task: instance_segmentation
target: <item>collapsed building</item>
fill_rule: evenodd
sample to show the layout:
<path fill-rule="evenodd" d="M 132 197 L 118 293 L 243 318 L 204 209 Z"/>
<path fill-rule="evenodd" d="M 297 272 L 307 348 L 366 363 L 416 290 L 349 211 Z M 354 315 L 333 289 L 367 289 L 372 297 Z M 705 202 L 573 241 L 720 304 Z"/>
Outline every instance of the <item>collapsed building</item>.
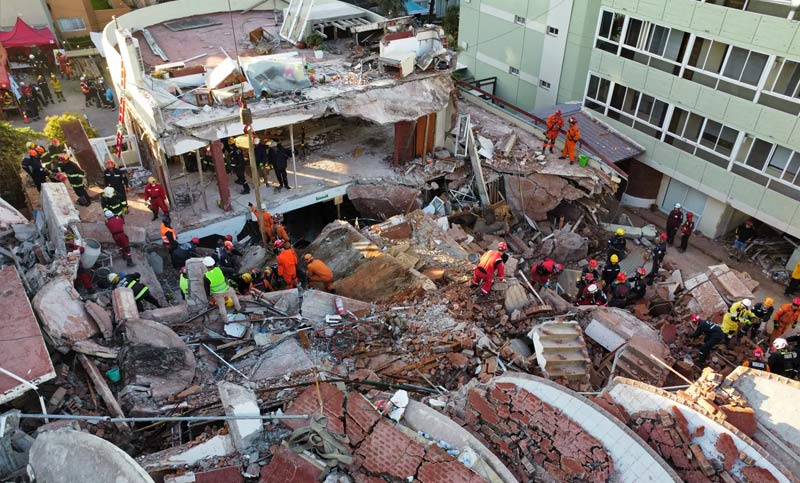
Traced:
<path fill-rule="evenodd" d="M 798 388 L 794 381 L 737 366 L 755 342 L 719 351 L 705 372 L 691 361 L 685 315 L 699 310 L 709 317 L 755 289 L 755 280 L 722 264 L 687 279 L 666 262 L 644 300 L 626 309 L 575 306 L 575 279 L 587 260 L 604 252 L 607 233 L 625 225 L 634 246 L 622 264 L 626 273 L 649 263 L 644 256 L 656 235 L 655 226 L 634 227 L 617 202 L 629 181 L 616 165 L 642 149 L 583 112 L 576 112 L 585 131 L 579 164 L 570 165 L 541 149 L 541 118 L 478 95 L 450 78 L 452 60 L 436 27 L 413 28 L 406 19 L 388 19 L 340 2 L 291 3 L 284 10 L 247 1 L 207 1 L 200 6 L 179 0 L 131 12 L 115 20 L 104 31 L 105 54 L 117 89 L 127 106 L 123 120 L 142 167 L 130 168 L 135 182 L 153 174 L 167 187 L 180 240 L 242 232 L 254 195 L 233 193 L 222 153 L 221 140 L 245 135 L 238 102 L 246 99 L 256 135 L 294 147 L 293 191 L 261 191 L 266 210 L 285 214 L 296 250 L 324 260 L 334 274 L 335 294 L 305 287 L 242 295 L 243 309 L 223 320 L 203 289 L 203 257 L 214 253 L 213 243 L 203 243 L 186 263 L 189 290 L 183 300 L 159 237 L 146 223 L 128 225 L 134 268 L 124 266 L 96 208 L 78 210 L 65 184 L 46 183 L 31 221 L 3 202 L 0 212 L 6 314 L 0 339 L 1 397 L 0 474 L 4 480 L 166 482 L 296 482 L 739 481 L 797 481 L 797 411 L 778 414 Z M 469 285 L 476 258 L 502 240 L 510 246 L 505 278 L 483 299 Z M 132 289 L 108 287 L 107 274 L 135 270 L 164 308 L 139 310 Z M 550 287 L 535 290 L 525 278 L 532 263 L 549 255 L 568 267 Z M 237 236 L 242 272 L 272 264 L 275 255 L 251 237 Z M 312 31 L 326 41 L 324 50 L 302 48 Z M 90 272 L 94 293 L 75 282 L 79 269 Z M 81 253 L 64 243 L 67 232 L 88 248 Z M 96 149 L 94 157 L 74 154 L 81 164 L 103 162 Z M 232 36 L 225 22 L 240 21 Z"/>

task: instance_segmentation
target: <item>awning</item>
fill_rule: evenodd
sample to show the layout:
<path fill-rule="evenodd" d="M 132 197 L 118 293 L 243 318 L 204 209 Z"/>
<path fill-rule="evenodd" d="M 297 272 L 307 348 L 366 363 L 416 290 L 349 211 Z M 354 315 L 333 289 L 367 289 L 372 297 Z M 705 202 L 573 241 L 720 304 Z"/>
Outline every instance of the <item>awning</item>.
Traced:
<path fill-rule="evenodd" d="M 429 10 L 426 6 L 422 6 L 422 5 L 412 0 L 405 0 L 404 5 L 407 15 L 417 15 L 428 14 Z"/>
<path fill-rule="evenodd" d="M 48 45 L 56 46 L 56 40 L 52 32 L 47 27 L 40 29 L 36 29 L 27 24 L 19 17 L 16 23 L 12 30 L 7 32 L 0 32 L 0 42 L 5 48 Z"/>

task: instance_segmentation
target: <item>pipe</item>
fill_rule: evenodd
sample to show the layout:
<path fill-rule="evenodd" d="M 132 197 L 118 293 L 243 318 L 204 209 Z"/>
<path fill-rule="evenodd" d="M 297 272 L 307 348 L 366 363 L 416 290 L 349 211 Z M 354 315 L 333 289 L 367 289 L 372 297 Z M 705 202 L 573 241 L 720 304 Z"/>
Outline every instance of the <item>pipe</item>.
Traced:
<path fill-rule="evenodd" d="M 28 419 L 53 419 L 66 420 L 114 422 L 171 422 L 194 421 L 216 421 L 239 420 L 278 420 L 301 419 L 308 419 L 309 415 L 259 415 L 217 416 L 181 416 L 159 417 L 130 417 L 116 418 L 108 416 L 72 415 L 63 414 L 61 415 L 37 414 L 20 414 L 18 417 Z"/>

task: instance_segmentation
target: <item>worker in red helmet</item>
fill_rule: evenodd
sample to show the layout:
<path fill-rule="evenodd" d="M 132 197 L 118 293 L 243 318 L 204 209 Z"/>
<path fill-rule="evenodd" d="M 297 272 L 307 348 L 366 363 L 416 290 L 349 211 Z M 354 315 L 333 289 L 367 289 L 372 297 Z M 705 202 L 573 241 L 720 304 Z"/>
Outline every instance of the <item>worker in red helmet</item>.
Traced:
<path fill-rule="evenodd" d="M 274 247 L 278 253 L 276 260 L 278 267 L 278 276 L 282 278 L 286 288 L 296 288 L 298 285 L 298 280 L 297 271 L 298 259 L 295 252 L 289 243 L 280 238 L 274 241 Z"/>
<path fill-rule="evenodd" d="M 779 310 L 775 313 L 773 321 L 774 328 L 771 332 L 767 331 L 770 337 L 770 341 L 783 337 L 784 334 L 791 329 L 796 328 L 800 319 L 800 297 L 796 297 L 789 303 L 782 305 Z M 767 327 L 769 330 L 769 323 Z"/>
<path fill-rule="evenodd" d="M 557 109 L 554 113 L 549 116 L 546 121 L 545 139 L 543 147 L 543 151 L 549 148 L 551 154 L 554 151 L 555 142 L 564 124 L 561 110 Z"/>
<path fill-rule="evenodd" d="M 658 275 L 661 264 L 663 261 L 667 252 L 668 242 L 668 233 L 661 233 L 651 251 L 651 258 L 652 266 L 648 276 L 648 281 L 651 285 Z"/>
<path fill-rule="evenodd" d="M 617 276 L 615 281 L 611 285 L 611 298 L 609 301 L 608 305 L 612 307 L 623 308 L 627 305 L 630 290 L 627 281 L 627 277 L 624 272 L 620 272 Z"/>
<path fill-rule="evenodd" d="M 474 274 L 471 285 L 474 288 L 480 286 L 480 293 L 485 296 L 488 295 L 493 285 L 495 273 L 496 273 L 500 281 L 504 281 L 505 269 L 505 263 L 508 259 L 507 246 L 506 242 L 500 242 L 496 250 L 489 250 L 482 255 L 478 263 L 474 269 Z"/>
<path fill-rule="evenodd" d="M 629 289 L 630 289 L 628 297 L 629 301 L 634 302 L 645 297 L 647 285 L 647 270 L 643 267 L 638 267 L 633 278 L 628 281 Z"/>
<path fill-rule="evenodd" d="M 581 137 L 581 136 L 576 117 L 569 117 L 569 126 L 566 133 L 566 138 L 564 148 L 560 157 L 560 159 L 564 159 L 569 158 L 571 164 L 573 164 L 575 160 L 576 150 L 576 146 Z"/>
<path fill-rule="evenodd" d="M 587 265 L 582 268 L 580 276 L 576 282 L 577 293 L 581 295 L 588 284 L 587 279 L 587 275 L 591 274 L 594 281 L 600 279 L 599 265 L 596 259 L 590 259 L 587 264 Z"/>
<path fill-rule="evenodd" d="M 689 237 L 692 235 L 695 229 L 694 214 L 691 212 L 687 212 L 686 216 L 686 220 L 680 228 L 681 236 L 680 252 L 685 252 L 688 246 Z"/>
<path fill-rule="evenodd" d="M 760 347 L 756 347 L 753 352 L 751 358 L 742 362 L 741 366 L 761 370 L 767 372 L 771 372 L 769 365 L 766 360 L 764 351 Z"/>
<path fill-rule="evenodd" d="M 103 175 L 104 186 L 114 188 L 115 194 L 119 197 L 122 207 L 123 215 L 128 213 L 127 193 L 130 189 L 127 173 L 127 170 L 118 168 L 113 160 L 109 159 L 105 163 L 105 169 Z"/>
<path fill-rule="evenodd" d="M 702 335 L 704 339 L 703 343 L 698 352 L 698 366 L 704 367 L 709 354 L 714 347 L 727 341 L 727 337 L 720 326 L 708 320 L 703 320 L 699 314 L 693 314 L 690 318 L 690 322 L 695 328 L 691 338 L 696 339 Z"/>
<path fill-rule="evenodd" d="M 531 278 L 533 283 L 541 287 L 549 286 L 549 283 L 552 276 L 563 271 L 563 265 L 555 262 L 552 258 L 547 258 L 534 264 L 531 269 Z"/>

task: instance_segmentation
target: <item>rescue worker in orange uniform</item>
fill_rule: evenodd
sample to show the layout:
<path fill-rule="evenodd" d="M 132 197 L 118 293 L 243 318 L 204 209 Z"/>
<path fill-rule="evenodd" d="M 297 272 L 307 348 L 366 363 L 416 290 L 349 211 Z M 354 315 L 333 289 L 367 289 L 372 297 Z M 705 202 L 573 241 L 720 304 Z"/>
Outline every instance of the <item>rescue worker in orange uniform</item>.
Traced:
<path fill-rule="evenodd" d="M 179 245 L 177 241 L 177 233 L 175 229 L 171 227 L 171 220 L 169 216 L 164 216 L 162 223 L 160 227 L 160 233 L 163 245 L 171 254 Z"/>
<path fill-rule="evenodd" d="M 553 153 L 555 142 L 564 124 L 562 115 L 562 111 L 558 109 L 546 119 L 546 124 L 545 139 L 543 147 L 543 151 L 549 147 L 551 153 Z"/>
<path fill-rule="evenodd" d="M 500 281 L 503 281 L 505 273 L 504 263 L 508 260 L 507 245 L 505 242 L 500 242 L 496 250 L 489 250 L 481 257 L 478 264 L 475 268 L 471 287 L 477 287 L 480 283 L 481 289 L 481 294 L 485 296 L 489 293 L 493 284 L 495 271 Z"/>
<path fill-rule="evenodd" d="M 798 321 L 800 321 L 800 297 L 793 299 L 791 303 L 783 304 L 774 316 L 774 330 L 769 334 L 770 338 L 770 341 L 780 338 L 789 330 L 797 325 Z"/>
<path fill-rule="evenodd" d="M 271 233 L 273 239 L 283 239 L 286 243 L 290 241 L 289 235 L 283 224 L 283 214 L 276 213 L 273 218 L 273 221 Z"/>
<path fill-rule="evenodd" d="M 279 239 L 274 241 L 274 246 L 278 253 L 276 259 L 278 266 L 278 275 L 282 278 L 286 285 L 286 288 L 296 288 L 298 284 L 297 271 L 297 266 L 298 260 L 296 254 L 289 244 L 283 240 Z"/>
<path fill-rule="evenodd" d="M 581 138 L 580 131 L 575 117 L 569 117 L 569 128 L 567 129 L 565 145 L 561 155 L 559 159 L 564 159 L 569 158 L 571 164 L 573 164 L 575 160 L 576 148 L 577 143 Z"/>
<path fill-rule="evenodd" d="M 303 258 L 307 266 L 307 275 L 309 288 L 322 289 L 329 293 L 334 291 L 333 282 L 334 278 L 332 270 L 322 261 L 314 258 L 312 254 L 306 253 Z"/>
<path fill-rule="evenodd" d="M 765 360 L 765 356 L 764 352 L 760 347 L 756 347 L 753 352 L 751 359 L 746 360 L 742 362 L 741 366 L 745 367 L 749 367 L 767 372 L 771 372 L 769 365 Z"/>
<path fill-rule="evenodd" d="M 263 229 L 264 232 L 262 237 L 267 245 L 271 244 L 275 241 L 275 237 L 273 236 L 274 226 L 274 220 L 271 214 L 265 209 L 258 210 L 252 203 L 248 203 L 251 213 L 251 221 L 255 223 L 255 232 L 257 233 L 259 229 Z M 263 228 L 260 227 L 260 216 L 263 217 Z"/>

